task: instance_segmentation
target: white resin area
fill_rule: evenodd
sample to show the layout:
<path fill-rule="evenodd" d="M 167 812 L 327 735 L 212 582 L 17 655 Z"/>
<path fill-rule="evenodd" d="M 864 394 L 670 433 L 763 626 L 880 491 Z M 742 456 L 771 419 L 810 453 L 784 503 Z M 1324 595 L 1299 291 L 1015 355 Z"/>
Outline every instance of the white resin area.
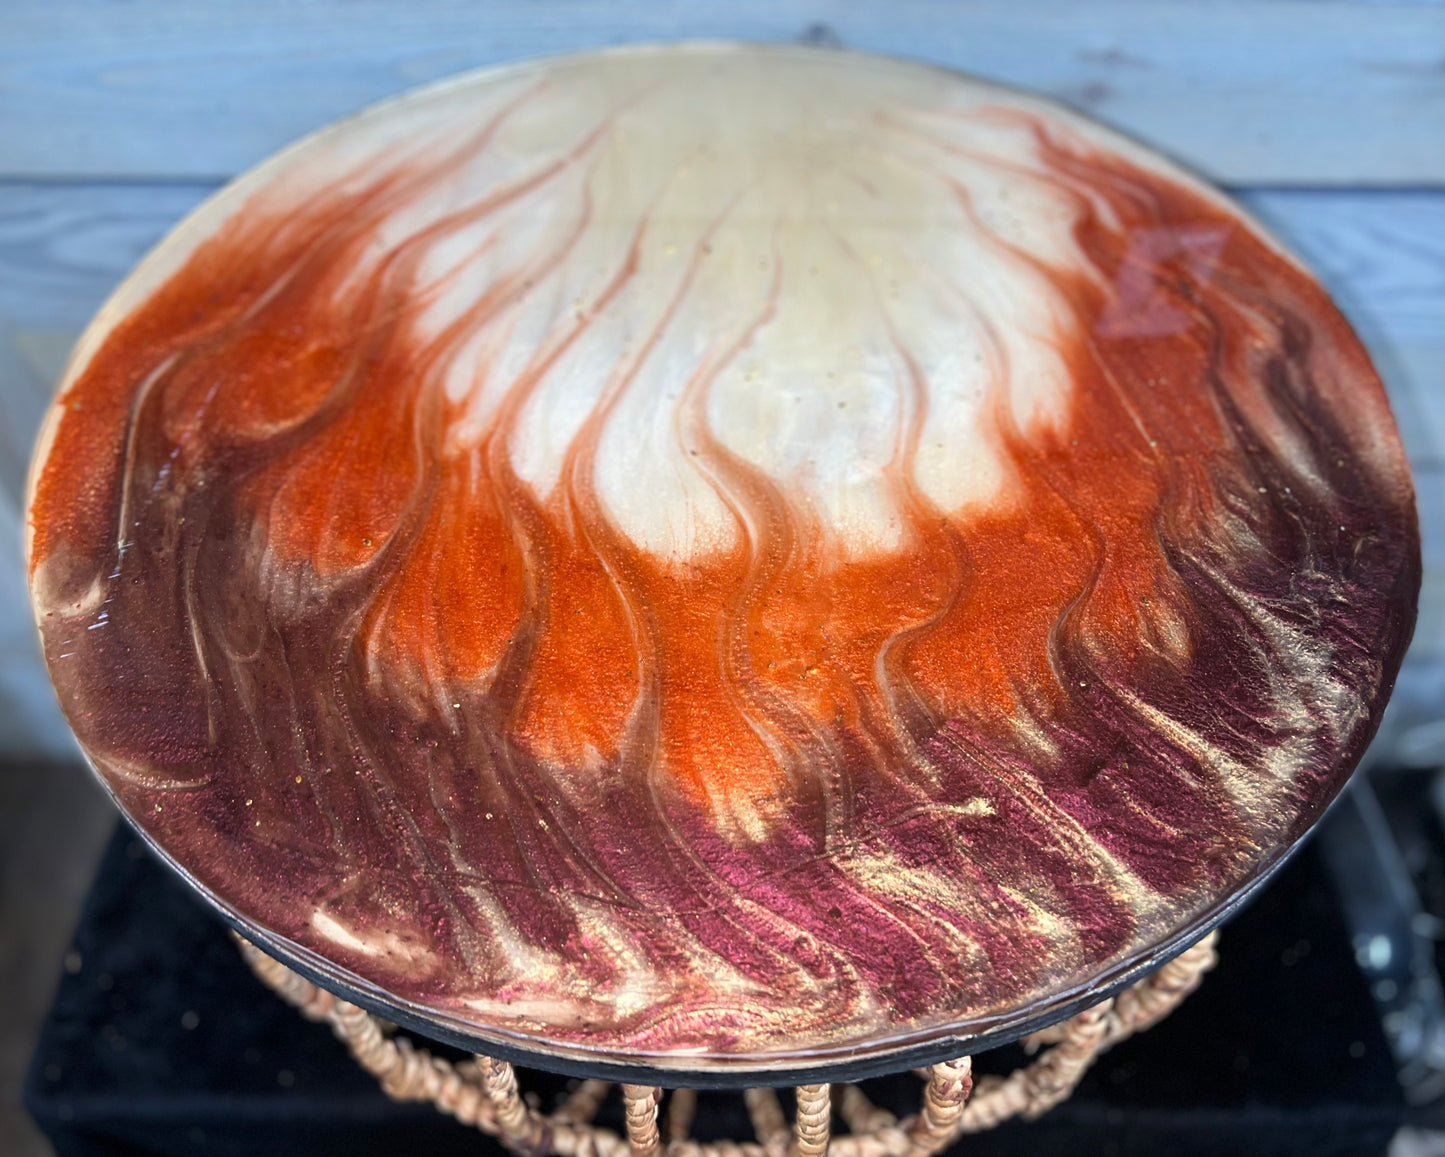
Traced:
<path fill-rule="evenodd" d="M 552 60 L 456 81 L 328 129 L 245 179 L 265 205 L 361 184 L 388 169 L 407 176 L 343 292 L 407 264 L 405 289 L 430 383 L 452 402 L 445 449 L 460 456 L 502 430 L 514 469 L 546 502 L 563 482 L 595 493 L 612 524 L 640 548 L 680 562 L 736 547 L 749 532 L 745 502 L 732 492 L 739 466 L 760 473 L 789 505 L 791 518 L 851 557 L 907 548 L 908 509 L 953 513 L 1007 502 L 1010 480 L 1001 442 L 1065 420 L 1071 386 L 1066 357 L 1078 322 L 1059 291 L 1059 276 L 1099 276 L 1078 253 L 1071 230 L 1084 207 L 1108 212 L 1039 157 L 1040 125 L 1160 167 L 1123 141 L 1021 95 L 916 66 L 823 51 L 702 46 L 690 51 L 633 50 Z M 181 242 L 121 294 L 119 309 L 190 252 Z M 185 228 L 198 236 L 212 223 L 204 210 Z"/>

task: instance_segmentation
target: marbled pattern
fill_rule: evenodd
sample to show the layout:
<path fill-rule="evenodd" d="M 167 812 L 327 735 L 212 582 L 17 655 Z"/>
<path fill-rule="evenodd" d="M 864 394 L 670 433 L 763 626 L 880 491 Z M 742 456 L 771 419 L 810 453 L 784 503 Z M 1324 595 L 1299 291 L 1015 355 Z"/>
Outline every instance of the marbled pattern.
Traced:
<path fill-rule="evenodd" d="M 1041 102 L 927 69 L 827 52 L 717 48 L 576 57 L 473 77 L 347 121 L 221 193 L 145 264 L 83 340 L 41 442 L 30 505 L 32 589 L 53 679 L 84 747 L 131 817 L 219 903 L 339 976 L 500 1040 L 695 1069 L 882 1051 L 1048 1008 L 1205 918 L 1289 848 L 1339 789 L 1376 725 L 1412 626 L 1420 563 L 1410 480 L 1379 382 L 1354 336 L 1312 279 L 1219 196 L 1141 149 Z"/>

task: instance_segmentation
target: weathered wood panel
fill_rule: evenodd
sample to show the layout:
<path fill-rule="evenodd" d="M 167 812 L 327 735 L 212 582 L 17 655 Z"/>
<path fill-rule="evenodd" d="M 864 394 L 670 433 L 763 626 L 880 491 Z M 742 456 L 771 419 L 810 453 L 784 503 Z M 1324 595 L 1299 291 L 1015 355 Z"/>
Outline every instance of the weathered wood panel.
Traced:
<path fill-rule="evenodd" d="M 722 5 L 663 0 L 501 0 L 483 6 L 461 0 L 317 0 L 303 5 L 271 0 L 225 5 L 145 0 L 116 4 L 85 0 L 14 0 L 0 8 L 0 176 L 225 177 L 244 169 L 300 134 L 405 88 L 479 65 L 600 45 L 683 38 L 815 41 L 913 57 L 1042 90 L 1136 134 L 1226 183 L 1440 184 L 1445 178 L 1445 12 L 1438 5 L 1303 3 L 1292 0 L 1103 0 L 1085 5 L 1074 0 L 904 0 L 866 6 L 839 0 L 738 0 Z"/>

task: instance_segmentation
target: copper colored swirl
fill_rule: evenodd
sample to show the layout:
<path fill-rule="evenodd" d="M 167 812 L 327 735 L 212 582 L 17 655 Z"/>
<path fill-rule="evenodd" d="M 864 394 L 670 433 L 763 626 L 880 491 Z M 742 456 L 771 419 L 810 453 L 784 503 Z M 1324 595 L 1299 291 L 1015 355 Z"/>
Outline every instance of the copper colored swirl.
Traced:
<path fill-rule="evenodd" d="M 1377 723 L 1413 623 L 1420 562 L 1411 483 L 1379 382 L 1358 342 L 1314 280 L 1221 196 L 1141 148 L 1045 103 L 925 68 L 823 51 L 697 48 L 590 55 L 483 73 L 374 109 L 291 150 L 216 197 L 148 259 L 83 340 L 40 443 L 30 508 L 32 589 L 50 671 L 83 747 L 130 817 L 223 908 L 332 975 L 475 1033 L 555 1052 L 703 1069 L 865 1055 L 1042 1011 L 1199 926 L 1292 846 L 1341 787 Z"/>

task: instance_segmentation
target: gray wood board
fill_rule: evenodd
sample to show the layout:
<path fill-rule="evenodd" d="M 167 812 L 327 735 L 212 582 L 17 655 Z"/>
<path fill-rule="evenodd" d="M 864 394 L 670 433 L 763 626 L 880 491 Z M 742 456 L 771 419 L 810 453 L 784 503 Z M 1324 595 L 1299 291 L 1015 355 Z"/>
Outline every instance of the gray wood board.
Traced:
<path fill-rule="evenodd" d="M 908 56 L 1043 91 L 1166 149 L 1217 180 L 1238 184 L 1439 185 L 1445 182 L 1445 9 L 1435 4 L 1302 3 L 1298 0 L 1103 0 L 1085 5 L 1069 0 L 908 0 L 866 5 L 837 0 L 735 0 L 727 5 L 670 0 L 502 0 L 482 6 L 460 0 L 317 0 L 303 5 L 271 0 L 230 5 L 184 4 L 170 0 L 14 0 L 0 8 L 0 177 L 225 179 L 298 136 L 380 98 L 469 68 L 536 55 L 630 42 L 694 38 L 820 43 Z"/>

